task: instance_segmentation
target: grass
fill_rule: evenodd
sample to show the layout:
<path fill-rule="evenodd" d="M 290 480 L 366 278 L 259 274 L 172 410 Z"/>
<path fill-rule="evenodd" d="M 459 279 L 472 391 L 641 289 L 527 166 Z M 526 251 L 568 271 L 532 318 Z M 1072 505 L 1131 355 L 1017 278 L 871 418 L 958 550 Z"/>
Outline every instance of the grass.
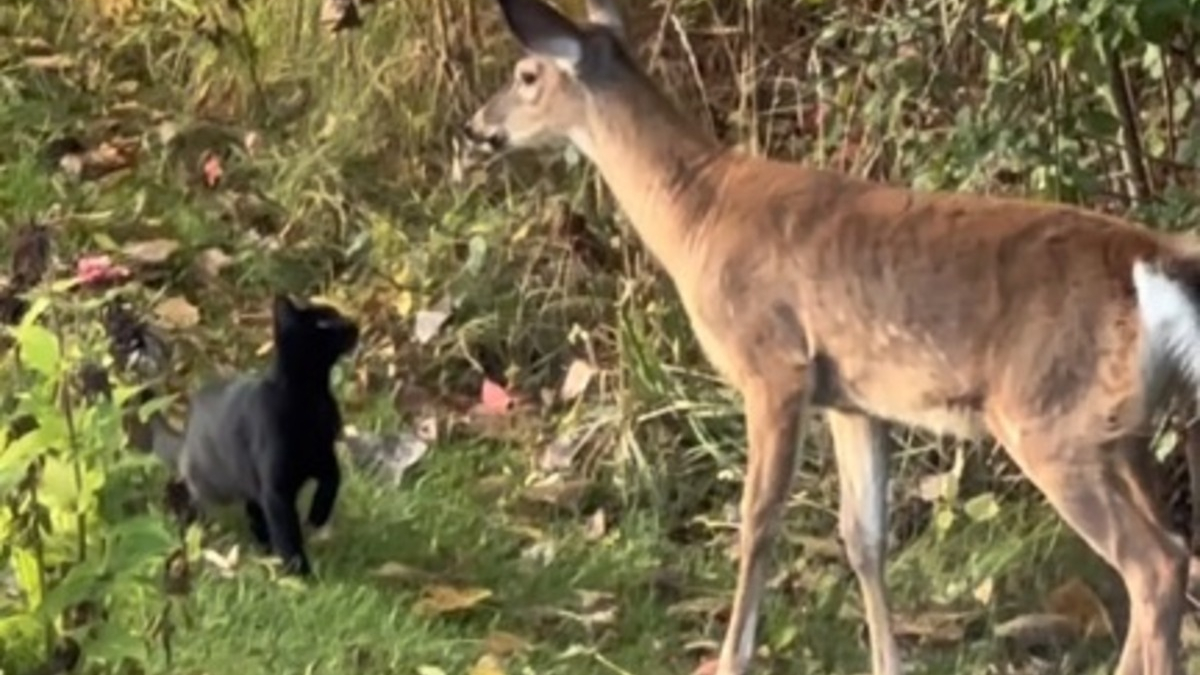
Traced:
<path fill-rule="evenodd" d="M 303 3 L 248 2 L 243 11 L 146 0 L 142 16 L 101 22 L 85 2 L 68 5 L 21 0 L 0 9 L 0 220 L 9 228 L 30 219 L 53 222 L 61 260 L 160 236 L 181 243 L 169 264 L 139 271 L 144 305 L 179 296 L 199 307 L 201 322 L 171 333 L 182 369 L 174 383 L 186 389 L 213 371 L 256 365 L 265 336 L 264 299 L 276 289 L 328 296 L 353 310 L 368 326 L 363 353 L 339 384 L 352 425 L 386 431 L 433 413 L 446 433 L 398 488 L 351 468 L 330 540 L 312 544 L 319 580 L 306 586 L 283 582 L 246 552 L 229 576 L 207 563 L 185 605 L 191 621 L 175 635 L 170 664 L 159 653 L 149 671 L 167 673 L 637 674 L 688 673 L 722 636 L 733 584 L 731 505 L 736 503 L 742 440 L 736 402 L 707 374 L 670 291 L 633 242 L 607 246 L 614 221 L 579 168 L 550 185 L 528 157 L 483 184 L 448 186 L 444 123 L 467 112 L 508 65 L 453 52 L 454 34 L 430 14 L 448 3 L 384 2 L 369 15 L 363 32 L 325 37 Z M 991 673 L 1008 664 L 1035 673 L 1038 654 L 993 636 L 997 625 L 1043 608 L 1050 593 L 1075 578 L 1108 599 L 1113 579 L 1040 502 L 998 495 L 1000 507 L 970 515 L 955 501 L 933 518 L 905 515 L 916 501 L 897 495 L 896 531 L 916 522 L 890 561 L 889 581 L 914 673 Z M 760 631 L 762 673 L 864 673 L 868 671 L 858 590 L 836 547 L 832 469 L 823 438 L 813 440 L 787 519 Z M 595 361 L 601 372 L 582 403 L 511 415 L 513 428 L 499 432 L 464 419 L 456 399 L 473 397 L 483 376 L 515 383 L 529 400 L 558 385 L 572 358 Z M 92 144 L 122 136 L 135 138 L 141 151 L 132 169 L 80 184 L 38 161 L 50 137 L 77 134 Z M 546 487 L 534 460 L 553 435 L 588 422 L 599 429 L 566 478 L 585 482 L 582 496 Z M 1044 657 L 1051 672 L 1106 673 L 1115 660 L 1112 639 L 1099 638 Z M 455 305 L 453 325 L 426 346 L 411 341 L 412 314 L 445 298 Z M 238 517 L 224 517 L 205 545 L 220 553 L 247 542 Z M 192 261 L 213 246 L 232 258 L 216 280 L 198 273 Z M 429 613 L 418 608 L 438 586 L 455 590 L 461 609 Z M 206 151 L 219 153 L 225 174 L 217 189 L 204 188 L 200 166 Z M 557 213 L 563 203 L 584 216 L 590 238 L 566 228 Z M 917 459 L 896 461 L 904 488 L 915 484 Z M 74 59 L 64 71 L 29 60 L 40 54 Z M 1097 615 L 1085 599 L 1069 601 L 1086 617 Z M 590 241 L 605 264 L 582 255 Z M 461 7 L 463 22 L 487 20 Z"/>

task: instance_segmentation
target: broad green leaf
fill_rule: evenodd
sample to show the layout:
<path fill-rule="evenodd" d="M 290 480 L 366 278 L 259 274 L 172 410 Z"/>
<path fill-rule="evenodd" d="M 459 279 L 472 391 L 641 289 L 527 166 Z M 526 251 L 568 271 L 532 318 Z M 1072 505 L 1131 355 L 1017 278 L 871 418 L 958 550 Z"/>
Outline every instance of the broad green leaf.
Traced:
<path fill-rule="evenodd" d="M 16 335 L 21 351 L 21 359 L 34 370 L 48 377 L 52 377 L 56 374 L 60 359 L 60 347 L 57 337 L 47 329 L 38 324 L 21 325 L 16 331 Z"/>
<path fill-rule="evenodd" d="M 37 610 L 43 618 L 51 619 L 56 618 L 68 607 L 100 595 L 107 583 L 103 577 L 100 565 L 94 557 L 70 568 L 66 575 L 60 580 L 46 593 L 45 600 Z"/>
<path fill-rule="evenodd" d="M 85 645 L 87 656 L 91 659 L 111 664 L 115 664 L 125 659 L 130 659 L 136 663 L 145 662 L 149 656 L 146 642 L 135 633 L 131 632 L 120 623 L 109 621 L 98 624 L 98 628 Z"/>
<path fill-rule="evenodd" d="M 49 308 L 51 301 L 50 297 L 45 295 L 34 297 L 16 329 L 18 331 L 28 326 L 34 325 L 44 312 Z"/>
<path fill-rule="evenodd" d="M 11 557 L 13 573 L 19 587 L 25 594 L 29 607 L 36 608 L 40 605 L 44 596 L 44 590 L 42 586 L 37 557 L 32 550 L 24 548 L 14 548 Z"/>
<path fill-rule="evenodd" d="M 145 515 L 118 523 L 107 534 L 111 542 L 108 552 L 106 564 L 107 568 L 116 574 L 140 572 L 146 563 L 157 560 L 164 556 L 174 545 L 174 538 L 161 518 Z"/>

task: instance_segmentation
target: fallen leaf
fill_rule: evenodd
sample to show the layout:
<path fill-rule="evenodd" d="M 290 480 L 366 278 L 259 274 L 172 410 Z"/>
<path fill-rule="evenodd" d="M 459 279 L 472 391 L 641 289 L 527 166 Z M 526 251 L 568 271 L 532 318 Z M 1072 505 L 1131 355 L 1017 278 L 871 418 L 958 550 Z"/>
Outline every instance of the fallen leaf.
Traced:
<path fill-rule="evenodd" d="M 417 670 L 418 675 L 446 675 L 445 671 L 439 667 L 428 665 L 418 665 L 416 670 Z"/>
<path fill-rule="evenodd" d="M 584 536 L 587 541 L 595 541 L 600 539 L 607 533 L 607 523 L 605 511 L 602 509 L 598 509 L 587 519 L 584 531 Z"/>
<path fill-rule="evenodd" d="M 560 397 L 565 401 L 573 400 L 583 393 L 590 382 L 596 371 L 595 367 L 587 361 L 580 359 L 576 359 L 570 365 L 560 389 Z"/>
<path fill-rule="evenodd" d="M 222 577 L 229 578 L 233 577 L 240 560 L 240 548 L 238 544 L 234 544 L 225 555 L 211 549 L 204 549 L 201 554 L 205 561 L 215 568 Z"/>
<path fill-rule="evenodd" d="M 481 386 L 479 410 L 482 414 L 503 414 L 511 410 L 514 405 L 514 399 L 503 387 L 485 377 Z"/>
<path fill-rule="evenodd" d="M 201 168 L 203 180 L 205 185 L 210 188 L 215 188 L 221 180 L 224 172 L 220 158 L 217 154 L 207 150 L 203 155 Z"/>
<path fill-rule="evenodd" d="M 55 54 L 52 55 L 27 56 L 24 61 L 27 66 L 36 70 L 53 71 L 67 70 L 76 66 L 77 62 L 70 57 L 62 54 Z"/>
<path fill-rule="evenodd" d="M 605 591 L 598 591 L 586 589 L 580 589 L 576 591 L 581 609 L 588 610 L 603 606 L 607 606 L 613 604 L 616 598 L 613 593 Z"/>
<path fill-rule="evenodd" d="M 505 675 L 505 672 L 500 663 L 499 659 L 494 654 L 484 654 L 475 663 L 468 672 L 468 675 Z"/>
<path fill-rule="evenodd" d="M 200 252 L 196 258 L 195 263 L 201 272 L 210 279 L 216 279 L 222 270 L 233 262 L 233 259 L 222 250 L 216 247 L 210 247 Z"/>
<path fill-rule="evenodd" d="M 1080 634 L 1088 638 L 1113 636 L 1114 632 L 1110 616 L 1104 604 L 1092 589 L 1080 579 L 1072 578 L 1049 593 L 1044 605 L 1048 611 L 1071 620 Z"/>
<path fill-rule="evenodd" d="M 503 631 L 493 631 L 486 636 L 483 642 L 484 649 L 489 653 L 501 657 L 528 650 L 532 647 L 532 643 L 517 635 Z"/>
<path fill-rule="evenodd" d="M 994 581 L 992 577 L 988 577 L 975 588 L 973 592 L 973 597 L 982 605 L 990 605 L 994 594 Z"/>
<path fill-rule="evenodd" d="M 423 615 L 430 616 L 471 609 L 486 600 L 492 597 L 493 593 L 489 589 L 477 587 L 460 588 L 443 585 L 436 585 L 425 588 L 422 598 L 415 603 L 413 611 Z"/>
<path fill-rule="evenodd" d="M 95 179 L 112 172 L 131 167 L 137 148 L 127 140 L 122 143 L 105 141 L 84 154 L 82 171 L 85 178 Z"/>
<path fill-rule="evenodd" d="M 579 441 L 580 429 L 573 429 L 556 437 L 539 456 L 538 466 L 541 471 L 548 472 L 563 471 L 570 468 L 575 457 L 583 445 Z"/>
<path fill-rule="evenodd" d="M 253 156 L 257 151 L 261 149 L 262 143 L 261 134 L 252 130 L 245 133 L 243 139 L 243 145 L 249 155 Z"/>
<path fill-rule="evenodd" d="M 427 582 L 433 579 L 434 575 L 424 570 L 394 561 L 389 561 L 384 563 L 370 572 L 371 576 L 381 579 L 393 581 L 408 581 Z"/>
<path fill-rule="evenodd" d="M 131 243 L 125 246 L 122 251 L 125 256 L 137 262 L 145 264 L 160 264 L 166 261 L 180 246 L 179 242 L 164 238 L 154 239 Z"/>
<path fill-rule="evenodd" d="M 353 0 L 326 0 L 322 5 L 319 22 L 334 33 L 351 28 L 356 28 L 362 25 L 362 20 L 357 7 Z"/>
<path fill-rule="evenodd" d="M 582 479 L 567 480 L 555 474 L 525 489 L 521 496 L 529 500 L 569 508 L 577 504 L 590 484 L 590 480 Z"/>
<path fill-rule="evenodd" d="M 715 596 L 705 596 L 686 600 L 670 605 L 666 610 L 667 616 L 674 617 L 698 616 L 709 618 L 726 612 L 730 608 L 729 599 Z"/>
<path fill-rule="evenodd" d="M 416 313 L 414 320 L 414 339 L 419 344 L 426 344 L 436 336 L 449 317 L 449 312 L 434 310 L 421 310 Z"/>
<path fill-rule="evenodd" d="M 170 328 L 180 329 L 193 327 L 199 323 L 200 318 L 199 309 L 182 297 L 177 296 L 166 299 L 156 305 L 154 309 L 155 315 Z"/>
<path fill-rule="evenodd" d="M 894 616 L 895 632 L 898 639 L 911 641 L 924 645 L 940 645 L 947 646 L 961 644 L 968 632 L 968 627 L 982 615 L 976 610 L 967 611 L 931 610 L 910 615 L 898 613 Z"/>

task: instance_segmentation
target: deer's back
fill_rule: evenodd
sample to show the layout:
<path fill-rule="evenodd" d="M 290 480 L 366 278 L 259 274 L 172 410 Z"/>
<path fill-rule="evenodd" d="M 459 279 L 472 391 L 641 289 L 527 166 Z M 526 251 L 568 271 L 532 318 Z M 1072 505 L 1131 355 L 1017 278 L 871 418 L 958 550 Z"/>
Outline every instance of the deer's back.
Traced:
<path fill-rule="evenodd" d="M 1063 205 L 943 193 L 919 193 L 780 163 L 745 159 L 728 167 L 723 201 L 696 230 L 693 276 L 677 280 L 701 342 L 717 367 L 737 385 L 803 377 L 818 404 L 869 412 L 876 416 L 961 435 L 977 435 L 989 408 L 1004 408 L 1006 415 L 1042 417 L 1080 404 L 1125 410 L 1137 392 L 1139 330 L 1131 271 L 1136 259 L 1152 260 L 1170 252 L 1165 239 L 1145 229 L 1106 216 Z"/>

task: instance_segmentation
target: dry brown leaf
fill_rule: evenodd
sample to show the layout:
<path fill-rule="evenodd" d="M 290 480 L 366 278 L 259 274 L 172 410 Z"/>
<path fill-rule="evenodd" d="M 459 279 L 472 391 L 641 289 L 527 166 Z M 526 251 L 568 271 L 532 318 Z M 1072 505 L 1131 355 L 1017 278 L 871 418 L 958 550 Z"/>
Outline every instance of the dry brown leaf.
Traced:
<path fill-rule="evenodd" d="M 1078 632 L 1088 638 L 1113 636 L 1114 632 L 1110 616 L 1104 604 L 1092 589 L 1079 578 L 1072 578 L 1049 593 L 1045 602 L 1046 609 L 1050 612 L 1066 618 L 1073 622 Z"/>
<path fill-rule="evenodd" d="M 905 639 L 928 645 L 944 645 L 948 646 L 960 644 L 966 634 L 968 625 L 980 615 L 977 611 L 951 611 L 931 610 L 912 615 L 897 614 L 895 618 L 895 633 L 898 639 Z"/>
<path fill-rule="evenodd" d="M 396 581 L 409 581 L 426 582 L 433 579 L 434 575 L 424 570 L 389 560 L 370 572 L 371 575 L 377 578 Z"/>
<path fill-rule="evenodd" d="M 606 514 L 603 509 L 598 509 L 587 519 L 584 530 L 584 536 L 587 541 L 595 541 L 601 539 L 607 532 L 607 523 Z"/>
<path fill-rule="evenodd" d="M 199 323 L 200 317 L 199 309 L 182 297 L 170 297 L 155 305 L 154 312 L 159 321 L 170 328 L 181 329 L 193 327 Z"/>
<path fill-rule="evenodd" d="M 470 669 L 467 675 L 506 675 L 498 658 L 494 654 L 483 654 Z"/>
<path fill-rule="evenodd" d="M 109 173 L 130 167 L 133 163 L 137 148 L 136 144 L 132 143 L 127 139 L 114 139 L 113 143 L 106 141 L 85 153 L 83 157 L 83 167 L 82 171 L 85 178 L 97 179 Z"/>
<path fill-rule="evenodd" d="M 512 654 L 525 651 L 532 647 L 532 643 L 517 635 L 503 631 L 493 631 L 486 636 L 483 644 L 484 648 L 488 653 L 503 657 Z"/>
<path fill-rule="evenodd" d="M 198 268 L 204 275 L 210 279 L 214 279 L 218 278 L 221 271 L 226 267 L 233 262 L 233 259 L 222 250 L 216 247 L 211 247 L 200 252 L 196 259 L 196 264 Z"/>
<path fill-rule="evenodd" d="M 990 605 L 994 594 L 994 578 L 988 577 L 973 590 L 973 597 L 982 605 Z"/>
<path fill-rule="evenodd" d="M 319 22 L 332 32 L 361 27 L 362 20 L 354 0 L 325 0 L 322 5 Z"/>
<path fill-rule="evenodd" d="M 722 613 L 729 609 L 730 604 L 727 598 L 712 596 L 694 598 L 682 601 L 669 606 L 666 610 L 667 616 L 674 617 L 698 616 L 705 617 L 711 617 Z"/>
<path fill-rule="evenodd" d="M 585 479 L 566 480 L 555 476 L 527 488 L 522 494 L 523 498 L 532 501 L 541 502 L 567 508 L 577 505 L 591 482 Z"/>
<path fill-rule="evenodd" d="M 433 585 L 424 589 L 423 597 L 415 603 L 414 610 L 419 614 L 429 616 L 471 609 L 493 596 L 492 591 L 486 588 L 476 587 L 459 588 L 446 585 Z"/>
<path fill-rule="evenodd" d="M 47 55 L 29 56 L 25 58 L 25 64 L 31 68 L 38 70 L 51 71 L 60 71 L 74 68 L 77 64 L 76 60 L 68 56 L 61 54 Z"/>
<path fill-rule="evenodd" d="M 93 0 L 93 3 L 100 14 L 109 19 L 120 19 L 134 10 L 137 3 L 133 0 Z"/>
<path fill-rule="evenodd" d="M 180 245 L 177 241 L 164 238 L 157 238 L 128 244 L 121 250 L 125 256 L 137 262 L 145 264 L 160 264 L 169 259 L 171 255 L 179 249 Z"/>
<path fill-rule="evenodd" d="M 582 394 L 596 372 L 596 368 L 590 363 L 581 359 L 576 359 L 570 365 L 559 392 L 561 398 L 565 401 L 573 400 Z"/>

